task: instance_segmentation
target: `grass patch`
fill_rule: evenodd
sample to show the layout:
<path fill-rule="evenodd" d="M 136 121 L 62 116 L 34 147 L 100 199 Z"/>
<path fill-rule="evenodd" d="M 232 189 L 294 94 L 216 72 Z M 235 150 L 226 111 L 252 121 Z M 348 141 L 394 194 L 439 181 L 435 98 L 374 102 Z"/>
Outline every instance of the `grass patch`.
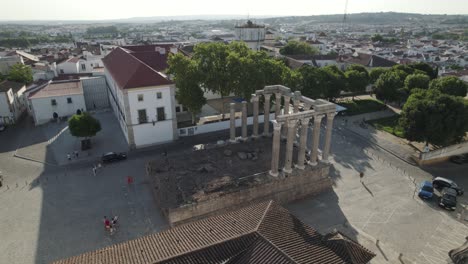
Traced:
<path fill-rule="evenodd" d="M 394 135 L 401 138 L 405 138 L 404 135 L 404 131 L 402 127 L 400 127 L 398 122 L 400 115 L 397 115 L 389 117 L 373 120 L 367 122 L 376 128 L 376 129 L 381 130 Z"/>
<path fill-rule="evenodd" d="M 350 116 L 361 114 L 373 112 L 384 110 L 388 107 L 382 102 L 378 100 L 370 99 L 363 99 L 361 100 L 349 101 L 339 102 L 338 104 L 348 109 L 346 111 L 346 114 Z"/>

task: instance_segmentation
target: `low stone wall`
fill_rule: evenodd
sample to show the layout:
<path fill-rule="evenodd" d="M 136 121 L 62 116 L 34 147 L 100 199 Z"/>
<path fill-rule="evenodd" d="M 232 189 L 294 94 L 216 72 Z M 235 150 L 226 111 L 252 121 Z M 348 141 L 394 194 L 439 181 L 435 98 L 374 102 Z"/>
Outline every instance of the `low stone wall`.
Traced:
<path fill-rule="evenodd" d="M 451 157 L 449 156 L 464 154 L 464 153 L 468 153 L 468 141 L 466 141 L 461 143 L 449 146 L 435 150 L 429 152 L 421 153 L 418 158 L 418 163 L 421 165 L 426 165 L 435 163 L 447 160 Z"/>
<path fill-rule="evenodd" d="M 220 196 L 196 203 L 184 205 L 178 208 L 161 208 L 171 226 L 173 226 L 192 221 L 211 215 L 224 212 L 253 202 L 262 200 L 273 199 L 280 203 L 286 203 L 320 193 L 332 187 L 331 179 L 328 177 L 329 173 L 329 165 L 321 164 L 316 167 L 307 166 L 305 171 L 296 170 L 290 175 L 286 177 L 273 178 L 267 182 L 221 194 Z"/>

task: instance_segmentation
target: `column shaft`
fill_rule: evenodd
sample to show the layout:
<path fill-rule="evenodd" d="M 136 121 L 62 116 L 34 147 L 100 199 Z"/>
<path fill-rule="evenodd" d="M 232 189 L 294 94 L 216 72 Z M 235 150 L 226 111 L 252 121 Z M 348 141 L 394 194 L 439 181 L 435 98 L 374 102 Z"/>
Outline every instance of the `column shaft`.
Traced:
<path fill-rule="evenodd" d="M 295 128 L 297 121 L 298 120 L 288 120 L 288 133 L 286 146 L 285 159 L 285 165 L 283 171 L 286 173 L 291 173 L 292 171 L 293 148 L 294 139 L 295 135 Z"/>
<path fill-rule="evenodd" d="M 265 136 L 269 136 L 269 128 L 270 104 L 270 100 L 271 94 L 264 94 L 264 100 L 265 98 L 264 107 L 264 128 L 263 135 Z"/>
<path fill-rule="evenodd" d="M 306 147 L 306 143 L 308 131 L 308 125 L 310 120 L 309 118 L 305 118 L 301 120 L 301 127 L 300 138 L 298 156 L 298 161 L 296 167 L 300 169 L 304 169 L 306 167 L 304 166 Z"/>
<path fill-rule="evenodd" d="M 290 96 L 283 96 L 284 98 L 284 108 L 283 115 L 285 115 L 289 114 L 290 106 Z M 282 138 L 286 138 L 287 134 L 287 126 L 283 126 L 282 130 L 282 134 L 281 136 Z"/>
<path fill-rule="evenodd" d="M 242 101 L 242 139 L 245 140 L 247 139 L 247 103 L 246 101 Z"/>
<path fill-rule="evenodd" d="M 316 115 L 314 118 L 313 137 L 312 147 L 312 151 L 310 159 L 309 164 L 314 166 L 317 165 L 318 151 L 320 135 L 320 131 L 321 121 L 323 117 L 323 115 Z"/>
<path fill-rule="evenodd" d="M 334 116 L 335 116 L 335 113 L 327 113 L 327 119 L 326 132 L 325 143 L 324 148 L 322 154 L 322 161 L 328 163 L 329 161 L 329 157 L 331 142 L 332 133 Z"/>
<path fill-rule="evenodd" d="M 259 106 L 259 100 L 258 96 L 254 94 L 253 96 L 252 94 L 252 98 L 251 100 L 253 104 L 253 133 L 252 137 L 257 137 L 258 135 L 258 124 Z"/>
<path fill-rule="evenodd" d="M 235 142 L 236 140 L 235 121 L 235 103 L 230 103 L 230 140 L 231 142 Z"/>
<path fill-rule="evenodd" d="M 275 118 L 280 115 L 281 107 L 281 100 L 282 94 L 280 93 L 275 93 Z"/>
<path fill-rule="evenodd" d="M 275 119 L 273 122 L 272 120 L 273 126 L 273 132 L 272 151 L 272 155 L 270 175 L 277 177 L 278 175 L 279 164 L 280 144 L 280 138 L 281 126 L 282 124 L 277 122 Z"/>

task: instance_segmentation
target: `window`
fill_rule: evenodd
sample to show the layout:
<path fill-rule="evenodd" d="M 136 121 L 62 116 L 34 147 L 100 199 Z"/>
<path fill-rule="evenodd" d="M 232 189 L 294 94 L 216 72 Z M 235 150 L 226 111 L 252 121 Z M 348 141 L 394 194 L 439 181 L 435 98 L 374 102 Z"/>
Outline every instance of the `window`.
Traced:
<path fill-rule="evenodd" d="M 165 111 L 164 112 L 164 107 L 159 107 L 155 110 L 157 110 L 157 121 L 162 121 L 166 120 Z"/>
<path fill-rule="evenodd" d="M 51 105 L 55 106 L 56 104 L 57 106 L 57 103 L 55 99 L 51 99 Z"/>
<path fill-rule="evenodd" d="M 60 73 L 63 74 L 64 74 L 64 70 L 62 69 L 60 69 Z"/>
<path fill-rule="evenodd" d="M 67 103 L 70 104 L 72 103 L 72 98 L 67 98 Z"/>
<path fill-rule="evenodd" d="M 143 101 L 144 99 L 144 98 L 143 94 L 138 94 L 138 101 Z"/>
<path fill-rule="evenodd" d="M 181 111 L 180 106 L 176 106 L 176 113 L 179 113 Z"/>
<path fill-rule="evenodd" d="M 85 64 L 81 64 L 81 68 L 82 70 L 86 70 L 86 65 Z"/>
<path fill-rule="evenodd" d="M 162 97 L 162 93 L 161 92 L 157 92 L 156 95 L 157 95 L 157 99 L 161 99 Z"/>
<path fill-rule="evenodd" d="M 187 107 L 183 106 L 183 110 L 184 112 L 188 111 Z"/>
<path fill-rule="evenodd" d="M 90 66 L 93 67 L 93 64 L 91 62 Z"/>
<path fill-rule="evenodd" d="M 140 109 L 142 110 L 138 110 L 138 120 L 140 124 L 145 123 L 147 123 L 147 120 L 146 109 Z"/>

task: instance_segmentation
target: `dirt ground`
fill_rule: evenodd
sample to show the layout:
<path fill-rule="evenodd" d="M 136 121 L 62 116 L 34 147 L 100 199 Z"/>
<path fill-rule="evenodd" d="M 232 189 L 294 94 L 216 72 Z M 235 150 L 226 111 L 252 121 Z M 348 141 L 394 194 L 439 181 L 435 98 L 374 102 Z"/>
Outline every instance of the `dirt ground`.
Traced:
<path fill-rule="evenodd" d="M 190 153 L 185 153 L 167 160 L 162 159 L 153 161 L 148 164 L 149 174 L 156 189 L 156 193 L 157 199 L 161 206 L 167 208 L 172 208 L 177 207 L 183 204 L 194 202 L 204 199 L 211 194 L 219 194 L 219 192 L 240 188 L 268 180 L 268 174 L 271 164 L 271 152 L 272 138 L 260 138 L 260 139 L 234 144 L 229 144 L 224 146 L 204 145 L 205 149 L 194 151 Z M 280 157 L 280 167 L 282 167 L 284 158 L 285 142 L 282 142 Z"/>

